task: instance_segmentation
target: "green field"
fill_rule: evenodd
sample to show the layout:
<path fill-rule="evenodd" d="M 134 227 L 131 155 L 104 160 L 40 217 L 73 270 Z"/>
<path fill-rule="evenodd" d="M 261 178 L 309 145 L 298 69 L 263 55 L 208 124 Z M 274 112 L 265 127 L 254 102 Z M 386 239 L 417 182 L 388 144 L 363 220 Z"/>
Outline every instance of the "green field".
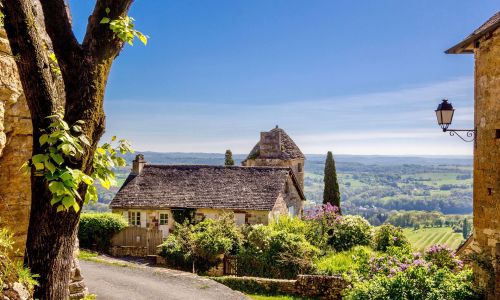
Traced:
<path fill-rule="evenodd" d="M 462 234 L 453 232 L 453 230 L 449 227 L 443 227 L 441 228 L 426 228 L 415 230 L 409 228 L 403 229 L 406 235 L 410 241 L 414 250 L 417 251 L 423 251 L 432 245 L 439 244 L 446 245 L 452 249 L 456 249 L 460 244 L 463 240 Z"/>

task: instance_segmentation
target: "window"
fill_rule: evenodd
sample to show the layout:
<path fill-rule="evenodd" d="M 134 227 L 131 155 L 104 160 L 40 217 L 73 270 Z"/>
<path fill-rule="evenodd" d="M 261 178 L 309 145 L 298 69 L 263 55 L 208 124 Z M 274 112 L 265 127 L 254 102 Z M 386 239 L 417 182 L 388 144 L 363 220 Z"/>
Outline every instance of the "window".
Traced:
<path fill-rule="evenodd" d="M 160 213 L 159 216 L 159 225 L 168 225 L 168 213 Z"/>
<path fill-rule="evenodd" d="M 297 168 L 299 173 L 303 172 L 302 167 L 302 163 L 298 163 L 298 164 Z"/>
<path fill-rule="evenodd" d="M 240 226 L 245 225 L 246 218 L 246 214 L 244 213 L 234 213 L 234 218 L 236 225 Z"/>
<path fill-rule="evenodd" d="M 140 226 L 141 224 L 141 216 L 140 212 L 136 211 L 129 211 L 128 216 L 129 221 L 129 225 L 136 226 Z"/>
<path fill-rule="evenodd" d="M 288 206 L 288 212 L 290 217 L 294 217 L 295 215 L 294 206 L 290 206 L 289 208 Z"/>

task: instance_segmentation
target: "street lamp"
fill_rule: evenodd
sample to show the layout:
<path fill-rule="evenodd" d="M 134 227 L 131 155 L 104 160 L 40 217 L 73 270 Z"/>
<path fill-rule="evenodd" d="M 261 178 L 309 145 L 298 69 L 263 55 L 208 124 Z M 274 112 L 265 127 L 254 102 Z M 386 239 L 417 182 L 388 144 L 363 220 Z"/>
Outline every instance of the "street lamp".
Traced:
<path fill-rule="evenodd" d="M 453 117 L 454 113 L 454 109 L 451 103 L 449 103 L 447 99 L 443 99 L 441 103 L 440 103 L 435 111 L 437 119 L 438 125 L 442 128 L 443 132 L 448 132 L 452 136 L 456 135 L 461 139 L 466 142 L 471 142 L 475 140 L 475 136 L 476 130 L 474 129 L 447 129 L 452 122 Z M 460 135 L 459 132 L 465 132 L 466 136 L 465 138 Z"/>

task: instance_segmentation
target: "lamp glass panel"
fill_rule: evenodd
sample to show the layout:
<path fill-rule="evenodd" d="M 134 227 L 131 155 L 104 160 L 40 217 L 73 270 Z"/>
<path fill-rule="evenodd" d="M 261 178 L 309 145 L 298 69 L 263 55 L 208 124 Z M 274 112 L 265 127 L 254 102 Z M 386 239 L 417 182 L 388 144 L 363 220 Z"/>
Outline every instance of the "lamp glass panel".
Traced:
<path fill-rule="evenodd" d="M 435 111 L 436 113 L 437 121 L 440 126 L 442 123 L 442 116 L 441 112 L 442 112 L 441 110 L 437 110 Z"/>
<path fill-rule="evenodd" d="M 452 110 L 442 110 L 441 113 L 442 120 L 442 124 L 451 124 L 452 122 L 453 115 L 454 111 Z"/>

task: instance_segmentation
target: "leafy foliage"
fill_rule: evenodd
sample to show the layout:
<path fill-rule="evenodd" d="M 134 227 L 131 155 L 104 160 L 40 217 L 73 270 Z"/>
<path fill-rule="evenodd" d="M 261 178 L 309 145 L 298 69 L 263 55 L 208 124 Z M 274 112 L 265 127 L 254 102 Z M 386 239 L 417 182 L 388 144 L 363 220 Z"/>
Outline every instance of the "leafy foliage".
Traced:
<path fill-rule="evenodd" d="M 277 278 L 295 278 L 298 274 L 311 272 L 313 269 L 313 259 L 318 255 L 319 250 L 308 242 L 303 234 L 294 230 L 286 230 L 290 227 L 255 225 L 250 227 L 246 234 L 246 241 L 243 247 L 238 254 L 237 259 L 239 273 L 241 270 L 241 275 Z"/>
<path fill-rule="evenodd" d="M 107 213 L 83 213 L 81 216 L 79 226 L 78 237 L 82 248 L 90 249 L 107 252 L 109 249 L 112 236 L 124 228 L 127 227 L 128 223 L 121 214 Z"/>
<path fill-rule="evenodd" d="M 234 224 L 234 216 L 231 214 L 226 214 L 215 220 L 211 219 L 207 219 L 195 225 L 190 225 L 187 221 L 183 224 L 176 223 L 174 232 L 170 234 L 161 247 L 160 255 L 165 257 L 169 265 L 186 269 L 193 263 L 198 272 L 202 273 L 221 262 L 221 257 L 225 254 L 235 253 L 239 251 L 242 243 L 242 235 L 239 228 Z"/>
<path fill-rule="evenodd" d="M 367 266 L 369 259 L 373 252 L 373 251 L 370 247 L 362 246 L 356 246 L 346 251 L 336 252 L 330 252 L 316 260 L 315 265 L 318 273 L 326 275 L 343 275 L 350 276 L 354 272 L 364 273 L 360 268 Z"/>
<path fill-rule="evenodd" d="M 27 165 L 34 169 L 34 176 L 43 176 L 48 183 L 49 190 L 52 194 L 51 205 L 57 205 L 57 211 L 66 211 L 72 208 L 77 212 L 81 209 L 76 199 L 82 200 L 78 191 L 79 186 L 82 182 L 90 186 L 93 184 L 93 179 L 78 169 L 74 169 L 69 166 L 74 158 L 78 158 L 84 155 L 85 151 L 83 145 L 89 147 L 90 145 L 88 140 L 82 132 L 83 121 L 78 121 L 70 127 L 67 122 L 63 120 L 63 114 L 59 113 L 48 117 L 52 121 L 47 129 L 41 129 L 42 134 L 39 139 L 39 143 L 43 150 L 42 153 L 33 155 Z"/>
<path fill-rule="evenodd" d="M 36 154 L 24 165 L 26 170 L 34 169 L 34 176 L 43 176 L 47 182 L 49 189 L 52 194 L 51 205 L 57 205 L 57 212 L 67 211 L 72 207 L 76 213 L 80 210 L 79 200 L 85 204 L 92 200 L 97 201 L 98 197 L 96 189 L 93 185 L 95 179 L 98 179 L 103 187 L 108 188 L 116 183 L 112 169 L 117 166 L 125 166 L 126 162 L 122 157 L 117 156 L 118 151 L 122 154 L 133 151 L 126 140 L 120 140 L 115 148 L 111 144 L 107 143 L 97 148 L 93 160 L 93 172 L 90 177 L 82 171 L 70 166 L 75 160 L 85 155 L 85 147 L 90 147 L 90 143 L 82 131 L 83 121 L 77 121 L 71 126 L 65 121 L 62 112 L 47 117 L 52 120 L 47 129 L 41 129 L 42 134 L 39 138 L 39 143 L 42 148 L 42 153 Z M 82 183 L 88 186 L 83 200 L 78 189 Z M 112 142 L 117 139 L 113 136 Z"/>
<path fill-rule="evenodd" d="M 100 22 L 102 24 L 109 24 L 109 28 L 114 32 L 116 37 L 117 37 L 124 42 L 128 43 L 129 45 L 133 45 L 134 38 L 138 38 L 144 45 L 147 45 L 148 36 L 135 29 L 134 30 L 135 25 L 134 23 L 135 19 L 131 17 L 127 16 L 121 16 L 116 19 L 110 19 L 109 14 L 111 9 L 107 8 L 106 9 L 107 16 L 102 18 Z"/>
<path fill-rule="evenodd" d="M 331 233 L 328 239 L 328 244 L 332 246 L 336 251 L 340 251 L 347 250 L 355 246 L 360 245 L 369 245 L 371 241 L 372 237 L 372 229 L 369 223 L 363 218 L 359 216 L 345 216 L 340 219 L 340 221 L 335 223 L 331 228 Z"/>
<path fill-rule="evenodd" d="M 456 257 L 454 251 L 449 248 L 445 246 L 439 245 L 433 245 L 426 251 L 425 256 L 426 261 L 428 261 L 441 268 L 447 268 L 451 270 L 461 269 L 463 266 L 462 262 Z"/>
<path fill-rule="evenodd" d="M 474 288 L 472 278 L 472 270 L 466 270 L 454 273 L 445 268 L 418 266 L 411 266 L 403 271 L 397 273 L 393 276 L 380 275 L 376 276 L 371 280 L 360 282 L 354 285 L 353 289 L 347 291 L 347 295 L 343 299 L 354 300 L 376 300 L 380 299 L 423 300 L 439 299 L 446 300 L 464 300 L 481 299 L 481 293 Z"/>
<path fill-rule="evenodd" d="M 0 295 L 3 288 L 17 282 L 23 284 L 28 290 L 30 294 L 38 283 L 36 279 L 38 276 L 31 273 L 29 269 L 23 266 L 22 261 L 14 261 L 10 259 L 10 256 L 18 253 L 17 249 L 14 249 L 13 234 L 5 228 L 0 228 Z"/>
<path fill-rule="evenodd" d="M 376 229 L 373 241 L 375 250 L 380 251 L 386 251 L 390 247 L 397 247 L 404 248 L 409 250 L 411 247 L 409 242 L 404 233 L 402 229 L 394 226 L 390 224 L 384 224 Z"/>

